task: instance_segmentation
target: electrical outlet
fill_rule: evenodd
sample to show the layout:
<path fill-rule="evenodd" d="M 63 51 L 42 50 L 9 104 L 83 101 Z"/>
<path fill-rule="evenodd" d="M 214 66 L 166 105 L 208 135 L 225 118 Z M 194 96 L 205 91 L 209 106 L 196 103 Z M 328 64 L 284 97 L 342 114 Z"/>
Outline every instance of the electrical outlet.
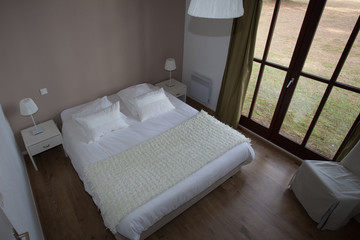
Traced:
<path fill-rule="evenodd" d="M 47 88 L 44 88 L 40 89 L 40 91 L 41 95 L 45 95 L 49 93 L 48 92 Z"/>

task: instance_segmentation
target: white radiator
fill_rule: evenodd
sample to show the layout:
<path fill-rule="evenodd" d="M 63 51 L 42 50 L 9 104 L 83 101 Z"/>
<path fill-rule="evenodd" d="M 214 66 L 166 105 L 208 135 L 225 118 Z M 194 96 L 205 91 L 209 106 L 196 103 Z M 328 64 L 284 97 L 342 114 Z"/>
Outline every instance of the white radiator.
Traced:
<path fill-rule="evenodd" d="M 189 92 L 189 96 L 193 98 L 201 103 L 206 105 L 209 104 L 211 95 L 212 83 L 211 79 L 208 78 L 196 73 L 192 73 L 190 83 Z"/>

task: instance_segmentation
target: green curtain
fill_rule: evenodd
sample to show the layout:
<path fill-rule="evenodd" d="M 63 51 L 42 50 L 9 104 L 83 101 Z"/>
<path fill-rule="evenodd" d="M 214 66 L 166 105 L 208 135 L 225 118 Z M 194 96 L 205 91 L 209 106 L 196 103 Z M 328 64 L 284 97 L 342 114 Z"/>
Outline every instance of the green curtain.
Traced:
<path fill-rule="evenodd" d="M 356 144 L 360 139 L 360 120 L 355 126 L 354 130 L 350 133 L 349 137 L 345 139 L 344 143 L 338 151 L 340 153 L 335 157 L 334 161 L 340 162 L 350 151 Z"/>
<path fill-rule="evenodd" d="M 257 28 L 261 11 L 262 4 L 262 0 L 243 0 L 244 14 L 242 17 L 234 19 L 232 29 L 228 53 L 227 61 L 224 72 L 221 89 L 219 95 L 216 111 L 216 117 L 221 121 L 236 129 L 240 120 L 242 108 L 251 73 L 255 46 Z"/>

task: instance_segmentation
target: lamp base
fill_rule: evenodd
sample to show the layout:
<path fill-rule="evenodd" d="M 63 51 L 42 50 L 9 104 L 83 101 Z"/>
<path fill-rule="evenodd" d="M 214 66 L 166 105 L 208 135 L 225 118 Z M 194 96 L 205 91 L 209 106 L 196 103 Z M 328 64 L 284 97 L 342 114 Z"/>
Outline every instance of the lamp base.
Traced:
<path fill-rule="evenodd" d="M 175 86 L 175 84 L 171 83 L 166 84 L 167 87 L 171 87 Z"/>
<path fill-rule="evenodd" d="M 43 131 L 41 128 L 35 128 L 32 130 L 32 134 L 35 135 L 41 134 Z"/>
<path fill-rule="evenodd" d="M 167 83 L 165 85 L 168 87 L 172 87 L 176 85 L 173 83 L 173 79 L 169 79 Z"/>

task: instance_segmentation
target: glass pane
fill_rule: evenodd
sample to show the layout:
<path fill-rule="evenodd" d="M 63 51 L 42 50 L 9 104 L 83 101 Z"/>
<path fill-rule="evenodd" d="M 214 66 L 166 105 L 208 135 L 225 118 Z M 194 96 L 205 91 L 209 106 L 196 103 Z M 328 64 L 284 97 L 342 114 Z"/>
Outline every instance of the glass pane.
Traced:
<path fill-rule="evenodd" d="M 332 159 L 358 115 L 360 110 L 360 94 L 334 87 L 328 99 L 317 123 L 312 133 L 306 146 L 307 147 L 331 159 Z"/>
<path fill-rule="evenodd" d="M 252 119 L 265 126 L 269 127 L 277 104 L 280 93 L 286 74 L 286 72 L 275 68 L 266 66 L 264 72 L 261 82 L 259 91 L 254 109 L 253 116 L 252 114 Z"/>
<path fill-rule="evenodd" d="M 265 46 L 266 43 L 269 30 L 274 9 L 276 1 L 272 0 L 264 0 L 259 21 L 258 29 L 257 33 L 254 57 L 261 59 L 263 55 Z"/>
<path fill-rule="evenodd" d="M 250 109 L 251 104 L 253 97 L 254 92 L 259 72 L 260 64 L 256 62 L 253 62 L 252 72 L 250 77 L 249 84 L 247 89 L 244 103 L 243 107 L 242 112 L 243 115 L 248 116 Z"/>
<path fill-rule="evenodd" d="M 280 131 L 281 134 L 301 144 L 304 138 L 313 118 L 321 100 L 324 93 L 326 89 L 327 85 L 304 77 L 300 77 L 286 115 Z"/>
<path fill-rule="evenodd" d="M 303 70 L 305 72 L 324 77 L 329 79 L 332 75 L 343 50 L 355 24 L 359 15 L 360 1 L 346 0 L 328 0 L 325 7 L 307 58 Z"/>
<path fill-rule="evenodd" d="M 294 0 L 292 1 L 281 1 L 281 4 L 277 21 L 275 28 L 273 37 L 268 57 L 268 61 L 280 64 L 287 67 L 289 66 L 293 51 L 295 47 L 300 30 L 305 14 L 309 0 Z"/>
<path fill-rule="evenodd" d="M 338 78 L 337 81 L 353 86 L 360 88 L 360 70 L 359 66 L 360 60 L 360 39 L 359 35 L 358 35 L 353 45 L 349 55 L 346 60 L 344 65 Z"/>

